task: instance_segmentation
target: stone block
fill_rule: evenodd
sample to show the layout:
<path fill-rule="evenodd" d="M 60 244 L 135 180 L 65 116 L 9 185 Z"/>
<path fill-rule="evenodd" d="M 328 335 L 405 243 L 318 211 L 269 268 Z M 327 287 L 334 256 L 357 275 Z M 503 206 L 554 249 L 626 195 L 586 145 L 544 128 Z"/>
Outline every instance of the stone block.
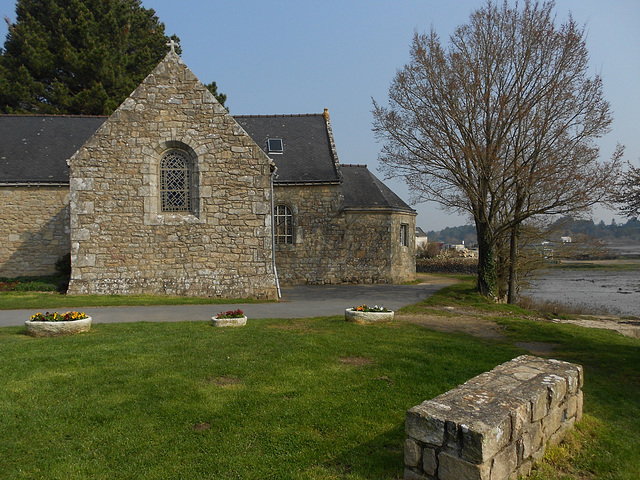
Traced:
<path fill-rule="evenodd" d="M 441 452 L 438 456 L 438 476 L 439 480 L 490 480 L 490 467 L 486 465 L 473 464 L 451 455 L 445 452 Z"/>
<path fill-rule="evenodd" d="M 521 438 L 523 451 L 523 458 L 526 459 L 530 457 L 536 451 L 541 448 L 542 444 L 543 437 L 542 432 L 542 427 L 540 421 L 530 425 Z"/>
<path fill-rule="evenodd" d="M 435 411 L 428 401 L 424 403 L 410 409 L 406 415 L 405 430 L 406 434 L 415 439 L 428 444 L 441 447 L 444 443 L 445 433 L 445 422 L 440 418 L 441 412 Z"/>
<path fill-rule="evenodd" d="M 510 444 L 501 451 L 497 453 L 492 462 L 490 478 L 492 480 L 506 480 L 516 470 L 518 465 L 517 450 L 515 444 Z"/>
<path fill-rule="evenodd" d="M 582 420 L 583 412 L 583 401 L 584 399 L 582 389 L 577 395 L 577 404 L 576 421 L 579 421 L 578 422 Z"/>
<path fill-rule="evenodd" d="M 544 377 L 543 383 L 549 387 L 550 408 L 553 409 L 563 401 L 567 392 L 567 379 L 556 374 L 549 374 Z"/>
<path fill-rule="evenodd" d="M 528 401 L 520 404 L 514 402 L 511 415 L 512 423 L 511 427 L 512 433 L 512 438 L 519 438 L 524 430 L 530 425 L 531 415 L 531 405 Z"/>
<path fill-rule="evenodd" d="M 531 461 L 526 461 L 521 464 L 516 473 L 515 472 L 516 477 L 520 476 L 525 477 L 529 476 L 531 472 L 533 466 L 533 462 Z"/>
<path fill-rule="evenodd" d="M 539 421 L 548 414 L 548 392 L 546 389 L 544 390 L 531 391 L 532 394 L 530 398 L 531 412 L 531 423 Z"/>
<path fill-rule="evenodd" d="M 541 420 L 543 433 L 546 438 L 548 438 L 559 429 L 561 425 L 566 419 L 566 409 L 562 406 L 557 406 L 550 410 L 548 415 Z"/>
<path fill-rule="evenodd" d="M 567 399 L 566 409 L 566 413 L 568 418 L 572 418 L 576 417 L 578 408 L 578 397 L 576 396 L 572 396 Z"/>
<path fill-rule="evenodd" d="M 552 434 L 550 436 L 548 440 L 548 445 L 552 446 L 556 445 L 562 441 L 570 429 L 574 426 L 575 422 L 575 418 L 571 418 L 566 421 L 562 423 L 558 429 Z"/>
<path fill-rule="evenodd" d="M 420 444 L 414 440 L 410 438 L 405 440 L 404 447 L 404 461 L 405 465 L 412 467 L 416 467 L 420 465 L 422 456 L 422 448 Z"/>
<path fill-rule="evenodd" d="M 420 474 L 413 470 L 408 468 L 405 468 L 403 478 L 405 480 L 432 480 L 432 477 L 429 477 L 425 475 Z"/>
<path fill-rule="evenodd" d="M 499 408 L 499 412 L 503 415 L 502 420 L 496 416 L 491 418 L 491 412 L 487 417 L 491 419 L 492 423 L 476 422 L 470 425 L 461 425 L 460 429 L 462 434 L 462 457 L 466 460 L 475 463 L 482 463 L 487 461 L 507 444 L 511 437 L 511 421 L 508 412 L 503 412 Z"/>
<path fill-rule="evenodd" d="M 438 467 L 437 459 L 437 455 L 435 450 L 431 448 L 426 448 L 423 450 L 422 461 L 422 468 L 425 473 L 429 475 L 436 476 Z"/>

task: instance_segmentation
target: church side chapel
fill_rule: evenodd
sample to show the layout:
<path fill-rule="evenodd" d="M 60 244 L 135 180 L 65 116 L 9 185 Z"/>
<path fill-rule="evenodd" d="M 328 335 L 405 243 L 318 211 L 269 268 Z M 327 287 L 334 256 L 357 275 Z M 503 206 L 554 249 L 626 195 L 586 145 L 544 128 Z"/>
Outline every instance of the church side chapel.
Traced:
<path fill-rule="evenodd" d="M 328 111 L 319 114 L 303 115 L 231 116 L 172 50 L 110 117 L 18 115 L 0 115 L 0 214 L 3 236 L 0 248 L 0 277 L 51 274 L 58 259 L 70 253 L 72 269 L 69 294 L 147 294 L 276 299 L 278 279 L 281 284 L 394 283 L 415 278 L 414 239 L 416 213 L 364 166 L 339 164 Z"/>

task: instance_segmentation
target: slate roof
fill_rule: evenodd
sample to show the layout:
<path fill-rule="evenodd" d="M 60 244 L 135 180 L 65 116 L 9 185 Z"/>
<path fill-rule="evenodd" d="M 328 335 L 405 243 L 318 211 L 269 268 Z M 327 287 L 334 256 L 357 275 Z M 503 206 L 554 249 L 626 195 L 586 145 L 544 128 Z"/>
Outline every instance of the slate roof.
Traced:
<path fill-rule="evenodd" d="M 66 160 L 74 154 L 105 121 L 107 117 L 67 116 L 0 115 L 0 183 L 69 183 L 69 175 Z"/>
<path fill-rule="evenodd" d="M 74 154 L 108 117 L 17 115 L 0 115 L 0 183 L 19 183 L 68 182 L 68 171 L 66 160 Z M 322 114 L 306 115 L 234 116 L 236 120 L 254 140 L 274 161 L 278 167 L 276 183 L 302 183 L 337 182 L 341 179 L 335 165 L 326 123 Z M 267 143 L 268 138 L 282 138 L 284 148 L 282 154 L 268 152 Z"/>
<path fill-rule="evenodd" d="M 409 213 L 415 213 L 415 210 L 410 207 L 399 197 L 376 177 L 371 173 L 365 165 L 343 165 L 340 166 L 344 181 L 343 185 L 344 201 L 345 209 L 361 210 L 372 209 L 390 210 Z"/>
<path fill-rule="evenodd" d="M 343 182 L 345 208 L 355 210 L 381 209 L 414 213 L 416 212 L 379 180 L 364 165 L 340 165 L 334 156 L 325 119 L 322 114 L 305 115 L 283 115 L 233 116 L 236 120 L 278 166 L 276 184 Z M 69 174 L 66 162 L 91 136 L 105 122 L 108 117 L 72 116 L 8 115 L 0 115 L 0 184 L 29 184 L 46 183 L 63 184 L 69 182 Z M 268 153 L 267 142 L 268 138 L 280 138 L 283 142 L 283 154 Z"/>
<path fill-rule="evenodd" d="M 303 183 L 336 182 L 340 180 L 339 173 L 336 169 L 326 122 L 323 114 L 310 114 L 306 115 L 276 115 L 234 116 L 234 118 L 275 163 L 278 169 L 275 183 Z M 283 153 L 272 153 L 268 151 L 267 142 L 269 138 L 283 139 Z"/>

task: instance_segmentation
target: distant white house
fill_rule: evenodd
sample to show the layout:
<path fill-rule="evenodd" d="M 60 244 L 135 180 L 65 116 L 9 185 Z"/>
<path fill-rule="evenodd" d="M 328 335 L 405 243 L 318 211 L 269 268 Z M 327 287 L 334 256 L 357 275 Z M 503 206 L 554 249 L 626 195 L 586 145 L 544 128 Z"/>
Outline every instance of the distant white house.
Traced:
<path fill-rule="evenodd" d="M 572 243 L 572 238 L 568 236 L 562 236 L 561 239 L 562 243 Z"/>
<path fill-rule="evenodd" d="M 424 247 L 425 249 L 428 244 L 428 237 L 424 231 L 419 227 L 416 227 L 415 232 L 415 243 L 416 249 L 423 247 Z"/>

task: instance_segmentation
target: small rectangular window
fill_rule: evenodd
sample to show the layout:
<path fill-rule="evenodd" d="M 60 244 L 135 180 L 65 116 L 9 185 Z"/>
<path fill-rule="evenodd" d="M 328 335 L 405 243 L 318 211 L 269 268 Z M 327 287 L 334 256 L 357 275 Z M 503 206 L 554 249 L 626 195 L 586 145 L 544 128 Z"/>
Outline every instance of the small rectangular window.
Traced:
<path fill-rule="evenodd" d="M 400 245 L 403 246 L 407 247 L 408 245 L 408 225 L 406 224 L 401 224 L 400 227 Z"/>
<path fill-rule="evenodd" d="M 283 153 L 283 143 L 282 139 L 273 138 L 269 138 L 271 139 L 268 139 L 268 152 L 271 153 Z"/>
<path fill-rule="evenodd" d="M 293 244 L 293 215 L 291 209 L 285 205 L 277 205 L 275 208 L 275 244 Z"/>

